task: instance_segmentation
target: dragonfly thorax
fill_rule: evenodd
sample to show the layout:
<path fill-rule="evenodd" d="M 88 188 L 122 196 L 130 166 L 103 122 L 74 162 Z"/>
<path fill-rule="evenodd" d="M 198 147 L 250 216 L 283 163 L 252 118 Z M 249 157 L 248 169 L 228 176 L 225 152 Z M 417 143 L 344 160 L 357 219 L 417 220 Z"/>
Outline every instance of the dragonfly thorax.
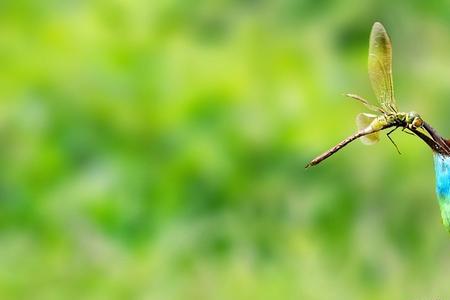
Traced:
<path fill-rule="evenodd" d="M 406 127 L 412 129 L 416 129 L 422 127 L 422 126 L 424 122 L 418 113 L 414 111 L 412 111 L 407 113 L 403 112 L 399 112 L 395 114 L 395 118 L 397 122 L 401 124 L 401 126 Z"/>

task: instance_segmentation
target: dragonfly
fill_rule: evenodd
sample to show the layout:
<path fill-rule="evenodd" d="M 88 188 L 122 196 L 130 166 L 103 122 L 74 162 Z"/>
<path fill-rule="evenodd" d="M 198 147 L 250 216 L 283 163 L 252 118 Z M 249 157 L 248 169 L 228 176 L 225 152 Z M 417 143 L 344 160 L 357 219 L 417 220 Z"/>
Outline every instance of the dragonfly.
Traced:
<path fill-rule="evenodd" d="M 327 151 L 310 161 L 305 167 L 315 166 L 335 153 L 353 141 L 359 139 L 365 144 L 371 145 L 379 141 L 379 132 L 392 127 L 387 136 L 398 150 L 394 141 L 390 138 L 390 134 L 399 128 L 422 139 L 433 151 L 436 182 L 436 192 L 444 225 L 450 233 L 450 141 L 444 138 L 429 124 L 423 120 L 419 114 L 413 111 L 407 113 L 398 111 L 394 95 L 392 73 L 392 48 L 391 41 L 384 26 L 377 21 L 373 26 L 370 35 L 368 65 L 369 78 L 379 105 L 373 105 L 360 96 L 351 93 L 345 95 L 364 104 L 368 109 L 378 113 L 378 115 L 363 113 L 358 114 L 356 119 L 358 132 L 348 137 Z"/>
<path fill-rule="evenodd" d="M 408 112 L 399 112 L 395 100 L 393 87 L 392 64 L 392 46 L 390 38 L 384 26 L 379 22 L 375 22 L 371 30 L 369 44 L 368 67 L 369 78 L 375 95 L 378 101 L 378 105 L 374 105 L 359 95 L 353 94 L 347 94 L 345 95 L 360 102 L 367 108 L 378 114 L 364 113 L 357 114 L 356 120 L 358 131 L 345 139 L 327 151 L 310 161 L 305 167 L 306 168 L 316 165 L 331 156 L 356 139 L 360 139 L 363 144 L 370 145 L 377 143 L 380 140 L 379 135 L 380 131 L 391 128 L 391 130 L 386 135 L 400 153 L 397 146 L 390 136 L 396 129 L 400 128 L 404 131 L 411 134 L 416 135 L 423 139 L 430 138 L 426 141 L 433 149 L 450 148 L 442 140 L 440 144 L 433 139 L 423 133 L 425 122 L 418 113 L 414 111 Z"/>

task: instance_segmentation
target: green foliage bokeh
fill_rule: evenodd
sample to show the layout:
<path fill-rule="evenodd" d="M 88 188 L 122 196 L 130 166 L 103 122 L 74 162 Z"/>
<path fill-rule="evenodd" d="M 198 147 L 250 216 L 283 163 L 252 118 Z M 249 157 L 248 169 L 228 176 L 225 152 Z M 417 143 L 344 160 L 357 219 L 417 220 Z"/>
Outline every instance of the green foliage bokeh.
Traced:
<path fill-rule="evenodd" d="M 435 194 L 431 151 L 418 139 L 398 132 L 393 136 L 403 153 L 400 157 L 386 138 L 373 148 L 354 143 L 319 166 L 304 170 L 307 161 L 355 131 L 354 118 L 365 107 L 340 95 L 345 92 L 357 93 L 374 101 L 367 74 L 367 53 L 369 32 L 374 20 L 383 22 L 392 38 L 394 50 L 394 83 L 398 105 L 403 111 L 416 110 L 443 134 L 450 137 L 450 14 L 446 4 L 434 1 L 258 1 L 138 1 L 0 1 L 0 299 L 442 299 L 450 294 L 450 237 L 442 226 Z"/>

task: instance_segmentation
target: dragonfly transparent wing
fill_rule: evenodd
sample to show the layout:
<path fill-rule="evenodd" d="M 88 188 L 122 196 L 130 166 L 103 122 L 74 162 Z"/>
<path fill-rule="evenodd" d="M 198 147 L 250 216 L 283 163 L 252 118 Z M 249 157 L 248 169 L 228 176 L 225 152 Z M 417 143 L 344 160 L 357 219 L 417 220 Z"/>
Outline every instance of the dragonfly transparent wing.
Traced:
<path fill-rule="evenodd" d="M 360 96 L 355 94 L 351 94 L 347 93 L 348 94 L 343 94 L 346 96 L 356 100 L 362 103 L 369 109 L 373 111 L 379 112 L 380 113 L 384 113 L 384 111 L 380 108 L 376 106 L 371 104 L 365 99 Z"/>
<path fill-rule="evenodd" d="M 369 46 L 368 68 L 370 81 L 375 94 L 382 108 L 386 112 L 396 112 L 397 110 L 394 97 L 392 73 L 392 48 L 390 39 L 385 29 L 381 23 L 377 22 L 373 25 L 371 32 Z"/>
<path fill-rule="evenodd" d="M 377 117 L 376 115 L 364 113 L 359 113 L 356 118 L 356 122 L 358 130 L 359 131 L 363 130 L 370 126 L 374 119 L 378 118 Z M 363 144 L 367 145 L 371 145 L 377 143 L 379 140 L 379 136 L 378 132 L 376 132 L 371 134 L 363 136 L 360 139 Z"/>

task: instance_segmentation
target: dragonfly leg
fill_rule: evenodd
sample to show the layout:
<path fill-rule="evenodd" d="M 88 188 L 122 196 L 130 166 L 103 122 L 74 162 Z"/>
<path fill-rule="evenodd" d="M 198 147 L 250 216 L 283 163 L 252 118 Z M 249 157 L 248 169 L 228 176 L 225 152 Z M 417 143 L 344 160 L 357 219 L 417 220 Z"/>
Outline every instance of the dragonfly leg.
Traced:
<path fill-rule="evenodd" d="M 395 112 L 397 112 L 397 110 L 394 104 L 393 106 L 390 102 L 388 105 L 391 110 Z"/>
<path fill-rule="evenodd" d="M 414 137 L 414 133 L 406 131 L 404 130 L 410 130 L 406 127 L 403 127 L 402 130 L 402 132 L 404 132 L 410 135 L 413 135 Z"/>
<path fill-rule="evenodd" d="M 387 136 L 389 139 L 393 144 L 397 150 L 400 155 L 401 155 L 401 152 L 400 152 L 398 147 L 391 137 L 390 138 L 390 134 L 394 132 L 397 128 L 398 130 L 398 126 L 396 127 L 387 133 Z"/>

